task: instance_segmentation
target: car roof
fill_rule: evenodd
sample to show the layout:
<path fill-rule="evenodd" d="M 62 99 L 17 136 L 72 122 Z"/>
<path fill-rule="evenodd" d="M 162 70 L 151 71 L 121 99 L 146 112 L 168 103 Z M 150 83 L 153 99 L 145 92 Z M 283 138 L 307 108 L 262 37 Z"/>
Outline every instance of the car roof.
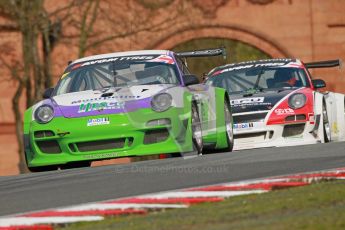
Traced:
<path fill-rule="evenodd" d="M 72 62 L 71 64 L 75 64 L 77 63 L 95 60 L 107 58 L 118 57 L 125 56 L 144 55 L 167 55 L 172 51 L 164 50 L 137 50 L 135 51 L 118 52 L 103 54 L 90 56 L 78 59 Z"/>
<path fill-rule="evenodd" d="M 213 72 L 222 70 L 230 68 L 245 66 L 250 65 L 256 66 L 254 65 L 258 64 L 263 64 L 261 65 L 268 64 L 277 63 L 292 64 L 299 66 L 302 66 L 303 64 L 299 59 L 285 58 L 277 58 L 275 59 L 264 59 L 260 60 L 246 61 L 237 63 L 233 63 L 220 66 L 216 67 L 209 72 L 209 74 L 213 73 Z"/>

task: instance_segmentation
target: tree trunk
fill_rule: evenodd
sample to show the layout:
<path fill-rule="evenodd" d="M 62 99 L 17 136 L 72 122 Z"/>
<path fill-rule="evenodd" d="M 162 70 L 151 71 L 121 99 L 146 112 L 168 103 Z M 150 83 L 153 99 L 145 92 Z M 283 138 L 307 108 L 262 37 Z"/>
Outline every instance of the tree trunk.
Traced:
<path fill-rule="evenodd" d="M 43 40 L 43 68 L 45 81 L 44 82 L 44 88 L 46 89 L 52 86 L 51 66 L 51 45 L 49 39 L 49 32 L 45 32 L 42 34 Z"/>
<path fill-rule="evenodd" d="M 16 135 L 18 146 L 18 151 L 19 159 L 18 166 L 20 173 L 24 173 L 28 172 L 28 168 L 27 168 L 24 154 L 23 131 L 23 124 L 22 115 L 21 115 L 19 102 L 24 88 L 23 83 L 19 80 L 16 92 L 13 98 L 12 99 L 12 107 L 15 117 L 16 122 L 15 125 Z"/>

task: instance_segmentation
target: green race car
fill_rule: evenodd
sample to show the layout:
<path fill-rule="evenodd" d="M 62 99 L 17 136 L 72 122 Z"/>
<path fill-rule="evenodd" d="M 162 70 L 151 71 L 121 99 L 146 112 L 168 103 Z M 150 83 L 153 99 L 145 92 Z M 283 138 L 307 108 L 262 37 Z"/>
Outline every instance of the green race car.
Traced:
<path fill-rule="evenodd" d="M 221 51 L 212 50 L 178 53 L 161 50 L 146 50 L 114 53 L 94 56 L 79 59 L 69 64 L 55 88 L 47 89 L 44 94 L 44 99 L 30 108 L 25 112 L 24 125 L 24 144 L 27 164 L 30 171 L 43 171 L 61 168 L 80 167 L 90 166 L 92 161 L 123 157 L 178 153 L 184 154 L 188 153 L 201 154 L 204 147 L 219 150 L 231 151 L 233 146 L 232 116 L 230 109 L 228 95 L 224 89 L 198 84 L 197 76 L 191 75 L 183 60 L 184 57 L 197 56 L 212 56 Z"/>

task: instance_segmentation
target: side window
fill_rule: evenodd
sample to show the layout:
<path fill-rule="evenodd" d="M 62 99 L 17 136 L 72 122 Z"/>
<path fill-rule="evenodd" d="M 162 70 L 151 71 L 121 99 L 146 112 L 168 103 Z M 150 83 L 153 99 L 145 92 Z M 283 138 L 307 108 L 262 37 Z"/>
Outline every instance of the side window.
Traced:
<path fill-rule="evenodd" d="M 313 78 L 311 74 L 308 69 L 309 68 L 305 68 L 305 71 L 308 72 L 304 74 L 307 75 L 308 78 L 308 74 L 311 80 Z"/>
<path fill-rule="evenodd" d="M 177 61 L 177 63 L 180 69 L 184 75 L 188 75 L 191 74 L 188 68 L 181 59 L 175 56 L 175 58 Z"/>
<path fill-rule="evenodd" d="M 306 69 L 306 73 L 303 69 L 299 69 L 298 72 L 298 79 L 302 84 L 302 86 L 310 87 L 310 84 L 308 75 L 308 73 L 311 78 L 311 75 L 309 71 L 307 70 L 309 69 Z"/>
<path fill-rule="evenodd" d="M 184 74 L 187 74 L 185 75 L 190 74 L 191 74 L 187 66 L 183 63 L 184 71 L 183 69 Z"/>

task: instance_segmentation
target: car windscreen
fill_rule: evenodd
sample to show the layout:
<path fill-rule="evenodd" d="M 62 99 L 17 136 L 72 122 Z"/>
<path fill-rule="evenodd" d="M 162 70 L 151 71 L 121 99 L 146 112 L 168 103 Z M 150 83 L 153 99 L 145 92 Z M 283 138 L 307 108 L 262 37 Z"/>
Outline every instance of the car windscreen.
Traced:
<path fill-rule="evenodd" d="M 172 84 L 176 85 L 180 84 L 180 80 L 178 76 L 178 72 L 174 63 L 166 63 L 158 61 L 143 61 L 137 60 L 131 61 L 125 60 L 127 61 L 100 61 L 88 62 L 87 64 L 81 63 L 75 65 L 68 68 L 63 76 L 58 83 L 55 89 L 55 95 L 56 95 L 89 90 L 96 90 L 109 87 L 128 87 L 136 85 L 161 84 Z"/>
<path fill-rule="evenodd" d="M 231 71 L 219 72 L 215 75 L 208 78 L 207 83 L 216 87 L 225 88 L 229 93 L 233 93 L 244 92 L 253 89 L 257 89 L 261 90 L 268 89 L 276 89 L 290 87 L 288 88 L 309 87 L 310 85 L 307 76 L 304 69 L 299 68 L 285 67 L 261 67 L 259 68 L 250 68 Z"/>

